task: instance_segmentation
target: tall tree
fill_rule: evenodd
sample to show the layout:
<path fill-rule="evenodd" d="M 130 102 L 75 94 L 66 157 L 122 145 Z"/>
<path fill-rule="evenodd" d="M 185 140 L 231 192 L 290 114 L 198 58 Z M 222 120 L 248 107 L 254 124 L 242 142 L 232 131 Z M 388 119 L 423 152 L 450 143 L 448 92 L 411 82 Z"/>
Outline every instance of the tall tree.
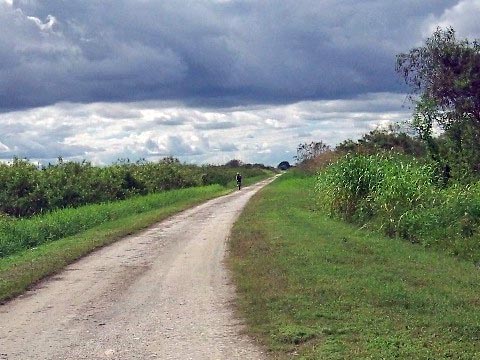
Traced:
<path fill-rule="evenodd" d="M 397 55 L 396 69 L 403 77 L 411 90 L 411 98 L 415 105 L 414 119 L 413 123 L 422 139 L 426 141 L 431 151 L 438 158 L 439 151 L 432 136 L 433 128 L 438 125 L 444 132 L 449 141 L 450 161 L 454 161 L 456 166 L 461 163 L 466 164 L 470 173 L 480 174 L 480 45 L 477 40 L 471 42 L 467 39 L 460 40 L 456 38 L 454 29 L 450 27 L 446 29 L 437 28 L 431 37 L 426 40 L 424 45 L 413 49 L 408 52 Z"/>

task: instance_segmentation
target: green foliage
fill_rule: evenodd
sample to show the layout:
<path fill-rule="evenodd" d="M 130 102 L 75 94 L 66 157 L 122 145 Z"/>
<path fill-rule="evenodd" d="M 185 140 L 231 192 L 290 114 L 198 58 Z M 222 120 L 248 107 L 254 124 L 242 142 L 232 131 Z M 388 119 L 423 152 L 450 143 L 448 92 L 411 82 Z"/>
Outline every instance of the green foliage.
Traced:
<path fill-rule="evenodd" d="M 0 258 L 16 253 L 16 252 L 79 233 L 104 223 L 135 214 L 143 213 L 189 199 L 204 193 L 219 193 L 220 185 L 212 185 L 207 187 L 182 189 L 166 192 L 134 197 L 127 200 L 108 203 L 88 205 L 76 208 L 61 209 L 44 214 L 31 217 L 18 219 L 5 217 L 0 218 Z"/>
<path fill-rule="evenodd" d="M 348 155 L 330 167 L 320 174 L 317 185 L 317 190 L 328 196 L 326 202 L 330 204 L 332 212 L 350 219 L 355 216 L 361 220 L 367 220 L 373 216 L 383 216 L 388 223 L 405 209 L 420 205 L 429 194 L 427 190 L 434 180 L 434 175 L 433 167 L 428 164 L 422 164 L 417 160 L 398 155 L 394 155 L 386 153 L 371 155 Z"/>
<path fill-rule="evenodd" d="M 241 173 L 244 179 L 249 177 L 253 177 L 260 176 L 265 174 L 265 170 L 261 168 L 255 167 L 248 168 L 250 167 L 237 168 L 226 165 L 224 166 L 206 166 L 202 167 L 202 183 L 206 185 L 209 184 L 219 184 L 223 186 L 227 186 L 229 184 L 233 184 L 237 172 Z"/>
<path fill-rule="evenodd" d="M 289 162 L 287 161 L 282 161 L 277 165 L 277 169 L 284 171 L 288 170 L 291 166 Z"/>
<path fill-rule="evenodd" d="M 398 233 L 403 237 L 413 242 L 419 242 L 425 245 L 443 249 L 452 254 L 476 261 L 480 261 L 480 182 L 465 186 L 456 184 L 448 188 L 436 191 L 431 203 L 427 204 L 423 212 L 413 208 L 406 212 L 398 222 Z"/>
<path fill-rule="evenodd" d="M 356 141 L 350 140 L 345 141 L 336 146 L 336 150 L 345 153 L 374 154 L 380 152 L 393 151 L 404 154 L 419 157 L 425 155 L 426 151 L 425 146 L 419 138 L 412 136 L 404 129 L 397 125 L 391 125 L 386 128 L 380 128 L 373 130 L 366 134 Z"/>
<path fill-rule="evenodd" d="M 0 162 L 0 211 L 12 215 L 17 216 L 34 213 L 37 209 L 41 209 L 47 206 L 47 200 L 45 188 L 40 185 L 42 177 L 42 175 L 34 165 L 26 161 L 15 158 L 10 166 Z"/>
<path fill-rule="evenodd" d="M 259 176 L 265 174 L 265 166 L 258 165 L 241 164 L 241 167 L 223 166 L 199 166 L 182 164 L 175 158 L 168 157 L 156 162 L 142 162 L 132 163 L 127 160 L 105 167 L 97 167 L 88 162 L 65 162 L 60 157 L 58 163 L 39 168 L 27 161 L 15 158 L 11 164 L 0 163 L 0 213 L 21 217 L 42 213 L 58 209 L 125 199 L 133 196 L 149 194 L 163 191 L 204 185 L 219 184 L 225 186 L 234 180 L 237 171 L 243 172 L 244 178 Z"/>
<path fill-rule="evenodd" d="M 477 41 L 457 40 L 454 29 L 450 27 L 444 30 L 439 28 L 425 41 L 425 45 L 415 48 L 407 53 L 397 55 L 397 70 L 403 77 L 414 93 L 418 94 L 433 105 L 429 112 L 441 126 L 447 128 L 452 124 L 471 118 L 478 120 L 480 116 L 479 110 L 480 106 L 480 45 Z"/>
<path fill-rule="evenodd" d="M 477 41 L 457 40 L 454 29 L 448 28 L 444 30 L 438 28 L 431 37 L 426 40 L 424 45 L 413 49 L 407 53 L 397 55 L 397 71 L 402 75 L 412 91 L 411 98 L 415 104 L 415 110 L 413 122 L 421 138 L 425 140 L 433 158 L 441 164 L 449 163 L 460 180 L 467 182 L 480 176 L 480 45 Z M 442 129 L 447 142 L 442 142 L 446 147 L 446 151 L 441 151 L 433 138 L 433 129 L 437 125 Z"/>
<path fill-rule="evenodd" d="M 287 359 L 477 359 L 480 352 L 480 305 L 478 294 L 480 290 L 480 272 L 475 264 L 434 251 L 426 250 L 406 241 L 396 241 L 332 218 L 312 203 L 312 192 L 316 178 L 306 176 L 296 170 L 284 174 L 252 199 L 234 226 L 230 244 L 230 263 L 238 291 L 240 309 L 246 318 L 249 331 L 267 348 L 272 358 Z"/>
<path fill-rule="evenodd" d="M 262 165 L 243 164 L 241 168 L 235 167 L 231 164 L 222 166 L 200 166 L 181 164 L 177 159 L 169 157 L 154 163 L 121 161 L 108 167 L 97 167 L 88 162 L 65 162 L 60 157 L 57 164 L 53 164 L 40 168 L 27 161 L 15 158 L 11 164 L 0 163 L 0 258 L 13 254 L 21 250 L 30 248 L 82 232 L 95 226 L 132 214 L 140 213 L 167 205 L 181 198 L 188 198 L 191 194 L 209 190 L 213 186 L 218 190 L 218 186 L 234 186 L 236 172 L 241 172 L 246 184 L 264 177 L 271 173 Z M 182 191 L 170 192 L 177 189 Z"/>
<path fill-rule="evenodd" d="M 443 188 L 443 180 L 438 176 L 435 164 L 422 162 L 404 156 L 387 154 L 366 155 L 348 155 L 319 174 L 315 188 L 322 206 L 326 207 L 332 214 L 356 223 L 365 224 L 380 229 L 390 236 L 397 236 L 429 246 L 433 246 L 476 261 L 480 260 L 480 183 L 467 186 L 456 184 Z"/>
<path fill-rule="evenodd" d="M 118 212 L 115 214 L 123 216 L 115 220 L 110 220 L 92 228 L 69 237 L 63 237 L 59 240 L 46 242 L 28 250 L 22 251 L 0 259 L 0 303 L 22 293 L 33 284 L 45 277 L 56 273 L 69 264 L 99 247 L 110 244 L 115 241 L 149 226 L 191 206 L 229 192 L 223 187 L 215 185 L 213 186 L 182 189 L 142 197 L 148 206 L 141 206 L 142 213 L 131 213 L 127 210 L 123 215 Z M 106 210 L 102 205 L 88 205 L 91 212 Z M 123 209 L 129 209 L 129 202 L 139 202 L 138 198 L 123 200 Z M 65 228 L 75 227 L 76 217 L 71 217 L 72 223 L 68 224 Z M 17 219 L 0 215 L 1 220 L 19 221 Z M 161 206 L 149 210 L 152 200 Z M 79 209 L 66 209 L 70 213 Z M 162 196 L 165 202 L 157 202 Z M 35 237 L 35 230 L 30 234 Z M 17 222 L 22 226 L 25 222 Z M 15 241 L 10 245 L 15 246 Z M 136 210 L 140 209 L 136 206 Z M 77 215 L 81 215 L 80 211 Z"/>

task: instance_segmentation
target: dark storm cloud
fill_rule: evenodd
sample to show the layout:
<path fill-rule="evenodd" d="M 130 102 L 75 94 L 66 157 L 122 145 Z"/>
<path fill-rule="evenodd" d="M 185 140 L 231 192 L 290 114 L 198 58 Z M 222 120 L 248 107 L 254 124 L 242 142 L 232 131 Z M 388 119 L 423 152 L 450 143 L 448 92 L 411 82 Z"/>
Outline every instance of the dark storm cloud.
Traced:
<path fill-rule="evenodd" d="M 303 100 L 346 98 L 369 92 L 399 91 L 400 83 L 393 70 L 395 54 L 411 47 L 420 39 L 428 18 L 441 18 L 444 11 L 459 2 L 452 0 L 407 0 L 394 2 L 381 0 L 356 1 L 312 0 L 219 1 L 209 0 L 164 1 L 102 0 L 16 0 L 11 1 L 0 0 L 0 111 L 38 106 L 64 101 L 87 102 L 133 101 L 155 99 L 179 100 L 189 105 L 220 106 L 259 103 L 286 103 Z"/>

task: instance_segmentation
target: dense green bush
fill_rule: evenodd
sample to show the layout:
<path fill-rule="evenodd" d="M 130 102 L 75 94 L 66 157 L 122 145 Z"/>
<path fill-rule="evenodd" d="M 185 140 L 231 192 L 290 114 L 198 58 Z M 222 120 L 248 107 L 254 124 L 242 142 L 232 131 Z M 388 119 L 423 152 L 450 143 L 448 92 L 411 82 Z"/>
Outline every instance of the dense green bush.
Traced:
<path fill-rule="evenodd" d="M 0 213 L 6 214 L 17 217 L 29 216 L 58 209 L 125 199 L 135 195 L 144 195 L 168 190 L 215 184 L 226 185 L 234 180 L 236 171 L 240 171 L 246 177 L 253 177 L 265 174 L 265 168 L 261 166 L 242 165 L 236 168 L 229 166 L 199 166 L 183 164 L 174 158 L 168 157 L 154 163 L 145 161 L 133 163 L 126 161 L 121 161 L 110 166 L 101 167 L 95 166 L 88 162 L 66 162 L 61 159 L 57 163 L 42 167 L 38 167 L 26 160 L 14 159 L 10 164 L 0 163 Z"/>
<path fill-rule="evenodd" d="M 32 213 L 37 209 L 41 209 L 46 207 L 48 203 L 45 187 L 40 185 L 43 179 L 42 175 L 33 164 L 15 158 L 11 165 L 8 165 L 0 163 L 0 212 L 16 216 Z"/>
<path fill-rule="evenodd" d="M 454 255 L 459 255 L 464 258 L 468 258 L 476 261 L 480 260 L 480 182 L 467 186 L 455 184 L 445 189 L 437 189 L 429 204 L 422 210 L 413 208 L 405 212 L 398 222 L 397 232 L 402 237 L 414 242 L 419 242 L 426 246 L 432 246 L 446 250 Z"/>
<path fill-rule="evenodd" d="M 434 246 L 468 258 L 480 259 L 480 182 L 469 186 L 457 184 L 444 188 L 442 182 L 438 177 L 435 164 L 424 162 L 401 155 L 383 154 L 375 155 L 348 155 L 326 169 L 319 174 L 316 185 L 316 189 L 322 206 L 326 206 L 332 214 L 362 225 L 366 224 L 382 230 L 390 236 L 398 236 L 428 246 Z"/>

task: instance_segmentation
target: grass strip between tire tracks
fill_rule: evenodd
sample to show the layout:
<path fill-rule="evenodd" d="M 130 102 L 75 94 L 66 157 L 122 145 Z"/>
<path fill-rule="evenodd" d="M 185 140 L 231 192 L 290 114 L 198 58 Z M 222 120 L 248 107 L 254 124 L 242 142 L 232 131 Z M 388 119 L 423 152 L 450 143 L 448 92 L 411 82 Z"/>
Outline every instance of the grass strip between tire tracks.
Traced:
<path fill-rule="evenodd" d="M 106 222 L 78 234 L 43 244 L 31 249 L 24 250 L 13 255 L 0 259 L 0 302 L 8 300 L 24 292 L 33 284 L 50 275 L 57 273 L 67 265 L 101 247 L 112 243 L 126 236 L 142 230 L 174 214 L 208 200 L 234 191 L 235 182 L 232 182 L 228 188 L 217 186 L 206 188 L 191 189 L 188 199 L 181 196 L 176 200 L 164 206 L 154 209 L 150 209 L 144 212 L 136 213 Z M 264 176 L 246 179 L 245 185 L 249 185 L 266 178 L 270 174 Z M 183 190 L 172 190 L 171 192 L 177 192 Z M 125 200 L 127 208 L 129 200 Z M 133 201 L 138 202 L 138 198 Z"/>
<path fill-rule="evenodd" d="M 400 240 L 383 237 L 330 218 L 317 209 L 313 192 L 315 178 L 287 173 L 264 189 L 251 200 L 235 225 L 231 236 L 229 262 L 238 290 L 240 315 L 246 317 L 250 333 L 259 339 L 270 351 L 273 358 L 324 359 L 480 359 L 480 270 L 474 264 Z"/>

